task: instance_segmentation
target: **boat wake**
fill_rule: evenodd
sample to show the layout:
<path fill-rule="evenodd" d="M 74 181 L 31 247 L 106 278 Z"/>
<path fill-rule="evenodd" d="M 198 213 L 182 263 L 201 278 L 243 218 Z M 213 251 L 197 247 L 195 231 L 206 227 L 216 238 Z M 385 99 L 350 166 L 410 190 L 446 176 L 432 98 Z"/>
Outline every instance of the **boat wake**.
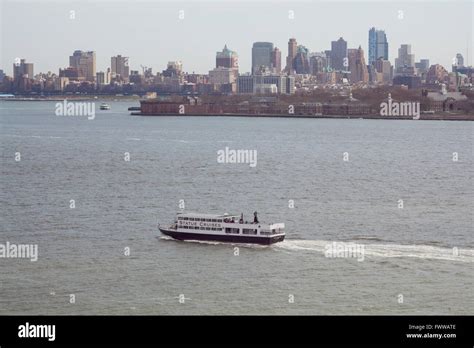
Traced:
<path fill-rule="evenodd" d="M 64 138 L 62 136 L 58 136 L 36 135 L 24 135 L 6 134 L 1 135 L 4 136 L 21 138 L 28 138 L 47 139 L 60 139 Z"/>
<path fill-rule="evenodd" d="M 391 244 L 367 243 L 360 243 L 360 241 L 338 241 L 316 240 L 296 240 L 286 239 L 285 241 L 273 245 L 273 248 L 288 251 L 302 251 L 322 253 L 323 257 L 327 249 L 335 242 L 348 246 L 356 244 L 364 246 L 364 256 L 366 259 L 377 258 L 414 258 L 452 261 L 474 263 L 474 249 L 458 248 L 450 248 L 427 245 L 413 245 Z"/>
<path fill-rule="evenodd" d="M 317 240 L 295 240 L 287 239 L 282 242 L 270 245 L 265 245 L 238 243 L 234 243 L 211 241 L 201 241 L 195 240 L 179 241 L 167 236 L 162 236 L 158 239 L 183 243 L 192 243 L 206 245 L 215 245 L 234 246 L 258 249 L 270 249 L 291 252 L 301 251 L 306 252 L 313 252 L 320 253 L 323 257 L 328 247 L 332 246 L 334 242 L 349 246 L 356 244 L 364 247 L 364 259 L 387 258 L 413 258 L 452 261 L 474 263 L 474 249 L 458 248 L 459 249 L 424 245 L 381 244 L 377 243 L 360 243 L 360 241 L 339 241 Z"/>

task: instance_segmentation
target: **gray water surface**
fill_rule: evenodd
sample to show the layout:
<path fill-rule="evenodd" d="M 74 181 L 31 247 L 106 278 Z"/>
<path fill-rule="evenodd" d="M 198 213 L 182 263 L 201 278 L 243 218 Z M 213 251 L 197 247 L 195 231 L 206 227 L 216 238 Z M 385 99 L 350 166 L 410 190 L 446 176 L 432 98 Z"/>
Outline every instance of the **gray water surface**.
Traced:
<path fill-rule="evenodd" d="M 473 234 L 473 122 L 240 118 L 226 117 L 131 117 L 126 109 L 134 102 L 112 102 L 110 111 L 97 111 L 96 118 L 55 116 L 55 102 L 5 102 L 0 102 L 1 192 L 0 243 L 38 244 L 39 256 L 37 263 L 26 259 L 0 258 L 0 314 L 473 314 L 474 239 Z M 173 221 L 183 199 L 186 210 L 207 213 L 243 213 L 248 220 L 256 209 L 261 221 L 286 223 L 287 240 L 271 247 L 174 241 L 160 235 L 156 223 L 168 224 Z M 217 163 L 217 151 L 227 148 L 257 150 L 257 165 Z M 364 259 L 325 257 L 325 250 L 332 241 L 364 245 Z M 15 161 L 15 152 L 21 153 L 21 161 Z M 348 152 L 349 161 L 343 161 L 343 152 Z M 459 161 L 453 161 L 453 152 L 458 152 Z M 130 153 L 130 162 L 123 160 L 126 152 Z M 70 200 L 75 200 L 75 209 L 70 208 Z M 75 303 L 70 303 L 70 294 L 75 295 Z"/>

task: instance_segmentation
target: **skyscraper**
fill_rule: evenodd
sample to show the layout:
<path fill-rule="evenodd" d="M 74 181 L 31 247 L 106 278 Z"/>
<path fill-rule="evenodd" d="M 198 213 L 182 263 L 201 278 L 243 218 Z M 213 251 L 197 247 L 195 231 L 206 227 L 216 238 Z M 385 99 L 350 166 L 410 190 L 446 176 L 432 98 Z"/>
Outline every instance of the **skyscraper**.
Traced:
<path fill-rule="evenodd" d="M 275 73 L 279 74 L 281 71 L 281 52 L 276 46 L 272 52 L 272 67 Z"/>
<path fill-rule="evenodd" d="M 222 51 L 216 52 L 216 68 L 210 71 L 209 74 L 211 83 L 216 84 L 225 84 L 234 83 L 238 76 L 238 54 L 230 49 L 225 45 Z"/>
<path fill-rule="evenodd" d="M 293 73 L 294 67 L 294 60 L 296 56 L 297 52 L 297 43 L 295 38 L 290 38 L 288 42 L 288 55 L 286 61 L 286 69 L 285 67 L 286 72 L 290 74 Z"/>
<path fill-rule="evenodd" d="M 365 64 L 364 52 L 360 46 L 358 49 L 349 49 L 347 52 L 350 75 L 350 81 L 353 83 L 361 82 L 368 83 L 369 77 L 366 62 Z"/>
<path fill-rule="evenodd" d="M 336 41 L 332 41 L 331 44 L 331 64 L 333 69 L 336 70 L 347 70 L 347 62 L 345 65 L 345 58 L 347 58 L 347 42 L 341 37 Z"/>
<path fill-rule="evenodd" d="M 254 42 L 252 49 L 252 73 L 255 73 L 259 72 L 261 68 L 271 69 L 272 63 L 272 53 L 274 48 L 273 43 L 267 42 Z"/>
<path fill-rule="evenodd" d="M 373 26 L 369 31 L 369 41 L 368 64 L 372 65 L 377 59 L 382 58 L 385 60 L 388 60 L 388 43 L 385 32 L 382 30 L 377 30 Z"/>
<path fill-rule="evenodd" d="M 313 53 L 310 53 L 309 64 L 310 68 L 310 72 L 312 75 L 316 75 L 325 71 L 328 66 L 328 62 L 327 55 L 325 52 L 317 52 Z"/>
<path fill-rule="evenodd" d="M 308 74 L 310 73 L 309 60 L 309 53 L 308 49 L 304 46 L 300 44 L 297 48 L 297 53 L 294 59 L 294 67 L 296 74 Z"/>
<path fill-rule="evenodd" d="M 128 79 L 129 77 L 129 57 L 124 57 L 120 55 L 115 56 L 111 57 L 111 73 L 114 75 L 119 75 L 124 79 Z"/>
<path fill-rule="evenodd" d="M 69 63 L 70 67 L 76 68 L 78 71 L 80 80 L 86 80 L 92 82 L 94 82 L 96 75 L 96 56 L 94 51 L 90 51 L 86 52 L 78 50 L 75 50 L 73 55 L 69 57 Z"/>
<path fill-rule="evenodd" d="M 216 68 L 222 67 L 225 68 L 237 68 L 238 70 L 238 54 L 235 52 L 227 48 L 227 45 L 225 45 L 222 51 L 217 52 L 216 55 Z"/>
<path fill-rule="evenodd" d="M 15 81 L 22 77 L 26 75 L 28 79 L 32 79 L 34 75 L 34 70 L 33 63 L 26 63 L 26 59 L 22 59 L 18 62 L 14 63 L 13 68 L 13 76 Z"/>
<path fill-rule="evenodd" d="M 408 73 L 413 70 L 414 70 L 415 65 L 415 58 L 414 54 L 411 53 L 411 45 L 406 44 L 402 44 L 398 50 L 398 58 L 395 59 L 395 69 L 397 74 L 403 74 Z"/>
<path fill-rule="evenodd" d="M 454 59 L 454 63 L 453 65 L 457 67 L 464 67 L 464 58 L 462 54 L 461 53 L 457 53 L 456 56 L 455 61 Z"/>

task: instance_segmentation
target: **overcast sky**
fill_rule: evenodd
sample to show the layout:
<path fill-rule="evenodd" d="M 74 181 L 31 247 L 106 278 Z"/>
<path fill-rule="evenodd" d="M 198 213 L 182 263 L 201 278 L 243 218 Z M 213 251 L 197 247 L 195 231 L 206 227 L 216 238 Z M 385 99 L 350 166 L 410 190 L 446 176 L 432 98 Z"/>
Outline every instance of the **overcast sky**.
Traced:
<path fill-rule="evenodd" d="M 84 1 L 0 0 L 1 19 L 0 24 L 0 68 L 10 75 L 15 57 L 25 58 L 34 64 L 35 73 L 51 71 L 57 73 L 59 68 L 68 67 L 68 58 L 75 49 L 96 51 L 98 72 L 110 66 L 110 57 L 119 54 L 130 57 L 131 70 L 141 70 L 140 65 L 152 67 L 154 73 L 165 69 L 167 62 L 173 60 L 181 60 L 185 71 L 206 73 L 215 66 L 215 53 L 225 45 L 239 54 L 240 72 L 250 71 L 252 43 L 256 41 L 271 41 L 282 50 L 282 63 L 284 67 L 289 37 L 294 37 L 311 51 L 319 51 L 330 49 L 330 42 L 342 36 L 348 43 L 349 49 L 362 45 L 367 59 L 368 29 L 373 26 L 386 31 L 389 44 L 389 58 L 393 65 L 400 44 L 411 44 L 415 59 L 428 58 L 431 64 L 440 63 L 449 69 L 453 58 L 458 52 L 463 54 L 466 61 L 468 48 L 470 64 L 473 60 L 473 6 L 470 0 L 408 2 L 390 1 L 290 1 L 273 0 L 182 1 Z M 184 10 L 184 19 L 179 18 L 180 10 Z M 294 19 L 289 19 L 289 11 L 293 11 Z M 75 11 L 73 20 L 70 11 Z"/>

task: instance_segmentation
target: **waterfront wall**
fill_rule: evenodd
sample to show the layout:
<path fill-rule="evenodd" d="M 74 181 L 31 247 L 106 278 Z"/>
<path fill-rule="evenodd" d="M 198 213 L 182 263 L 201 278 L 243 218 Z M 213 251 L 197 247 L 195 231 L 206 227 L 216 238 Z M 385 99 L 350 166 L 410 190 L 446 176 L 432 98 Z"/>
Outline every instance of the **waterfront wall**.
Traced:
<path fill-rule="evenodd" d="M 273 102 L 246 102 L 234 104 L 206 103 L 202 104 L 195 101 L 172 102 L 152 100 L 141 100 L 140 111 L 132 113 L 132 115 L 155 116 L 166 116 L 170 115 L 183 116 L 239 116 L 284 117 L 307 118 L 356 118 L 379 119 L 413 119 L 413 116 L 380 116 L 380 110 L 365 104 L 357 103 L 333 104 L 310 103 L 288 104 Z M 425 120 L 474 120 L 474 114 L 435 112 L 437 113 L 422 113 L 418 119 Z"/>

